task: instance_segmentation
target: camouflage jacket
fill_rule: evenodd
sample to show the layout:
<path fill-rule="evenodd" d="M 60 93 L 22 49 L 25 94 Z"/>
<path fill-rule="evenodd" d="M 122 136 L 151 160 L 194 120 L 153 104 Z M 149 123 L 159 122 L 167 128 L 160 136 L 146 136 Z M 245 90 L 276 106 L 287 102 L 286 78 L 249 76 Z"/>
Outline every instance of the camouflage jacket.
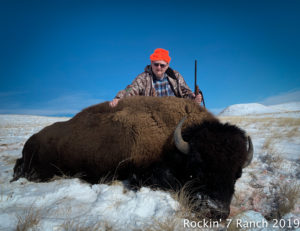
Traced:
<path fill-rule="evenodd" d="M 121 99 L 127 97 L 136 95 L 145 96 L 157 96 L 156 93 L 155 89 L 153 85 L 153 76 L 152 69 L 150 65 L 149 65 L 145 67 L 145 71 L 137 76 L 130 85 L 129 85 L 123 90 L 119 91 L 115 98 L 117 98 Z M 173 91 L 176 97 L 187 98 L 193 98 L 193 93 L 187 85 L 180 73 L 170 68 L 168 68 L 166 72 L 168 80 Z"/>

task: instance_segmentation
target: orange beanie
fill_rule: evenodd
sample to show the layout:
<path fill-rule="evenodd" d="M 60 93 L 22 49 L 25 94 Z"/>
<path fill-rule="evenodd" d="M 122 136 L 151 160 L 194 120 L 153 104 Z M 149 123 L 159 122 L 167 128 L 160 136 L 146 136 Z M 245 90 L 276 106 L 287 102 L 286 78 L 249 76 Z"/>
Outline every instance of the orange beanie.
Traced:
<path fill-rule="evenodd" d="M 157 61 L 162 60 L 168 63 L 169 63 L 171 59 L 169 55 L 169 51 L 166 50 L 161 48 L 156 48 L 158 49 L 155 49 L 154 53 L 150 55 L 150 60 L 153 61 Z"/>

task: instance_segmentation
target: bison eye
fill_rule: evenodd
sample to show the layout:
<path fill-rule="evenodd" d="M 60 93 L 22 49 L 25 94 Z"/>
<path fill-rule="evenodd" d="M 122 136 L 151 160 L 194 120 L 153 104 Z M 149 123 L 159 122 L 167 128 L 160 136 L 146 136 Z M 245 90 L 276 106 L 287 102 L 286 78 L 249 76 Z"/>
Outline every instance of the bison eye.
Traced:
<path fill-rule="evenodd" d="M 192 179 L 193 177 L 193 175 L 188 176 Z"/>

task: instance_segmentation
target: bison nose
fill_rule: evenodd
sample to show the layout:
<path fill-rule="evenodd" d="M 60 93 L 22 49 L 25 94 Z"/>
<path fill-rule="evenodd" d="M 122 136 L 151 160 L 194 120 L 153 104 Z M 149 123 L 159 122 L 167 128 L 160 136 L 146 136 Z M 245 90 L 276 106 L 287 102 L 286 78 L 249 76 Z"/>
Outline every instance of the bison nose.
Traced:
<path fill-rule="evenodd" d="M 197 207 L 197 211 L 199 215 L 199 217 L 203 217 L 211 219 L 225 219 L 229 216 L 230 212 L 230 207 L 228 204 L 220 202 L 206 198 L 204 201 L 202 196 L 201 202 Z"/>
<path fill-rule="evenodd" d="M 229 210 L 224 210 L 218 209 L 220 210 L 211 209 L 209 213 L 207 214 L 207 218 L 214 219 L 218 219 L 216 220 L 222 219 L 222 220 L 226 219 L 229 215 L 230 214 L 230 210 L 228 209 Z"/>

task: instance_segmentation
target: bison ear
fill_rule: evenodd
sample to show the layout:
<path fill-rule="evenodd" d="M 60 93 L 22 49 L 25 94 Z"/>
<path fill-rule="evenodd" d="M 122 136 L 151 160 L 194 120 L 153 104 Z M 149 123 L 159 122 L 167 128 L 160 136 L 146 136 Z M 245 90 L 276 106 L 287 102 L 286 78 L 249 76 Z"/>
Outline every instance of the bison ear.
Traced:
<path fill-rule="evenodd" d="M 176 128 L 174 134 L 174 139 L 175 145 L 180 152 L 187 155 L 190 153 L 190 148 L 189 143 L 183 140 L 182 135 L 181 128 L 184 122 L 187 117 L 185 116 L 179 123 Z"/>
<path fill-rule="evenodd" d="M 250 136 L 247 136 L 248 143 L 248 147 L 247 156 L 246 160 L 243 166 L 243 168 L 248 167 L 246 166 L 250 165 L 251 162 L 253 158 L 253 153 L 254 151 L 252 141 Z"/>

